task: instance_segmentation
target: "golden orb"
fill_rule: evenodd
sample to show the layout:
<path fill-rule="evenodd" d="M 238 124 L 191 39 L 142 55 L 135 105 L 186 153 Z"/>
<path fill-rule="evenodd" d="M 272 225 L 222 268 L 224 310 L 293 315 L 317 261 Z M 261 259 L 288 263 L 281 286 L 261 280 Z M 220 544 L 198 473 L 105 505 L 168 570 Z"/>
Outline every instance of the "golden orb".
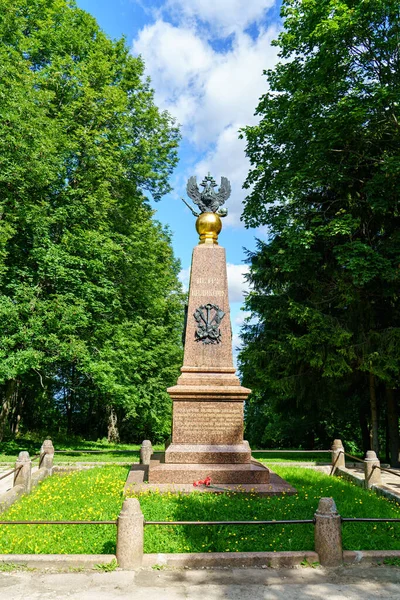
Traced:
<path fill-rule="evenodd" d="M 220 217 L 216 213 L 212 212 L 206 212 L 201 214 L 200 214 L 196 221 L 196 229 L 200 237 L 200 244 L 218 244 L 218 235 L 222 228 L 222 223 Z"/>

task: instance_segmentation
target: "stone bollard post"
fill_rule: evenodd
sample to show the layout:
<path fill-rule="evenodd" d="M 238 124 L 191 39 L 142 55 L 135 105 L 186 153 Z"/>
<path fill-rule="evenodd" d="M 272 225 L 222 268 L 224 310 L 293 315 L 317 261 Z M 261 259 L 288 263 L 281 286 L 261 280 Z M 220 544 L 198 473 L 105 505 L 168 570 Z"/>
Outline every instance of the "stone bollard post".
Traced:
<path fill-rule="evenodd" d="M 341 526 L 341 518 L 337 511 L 333 498 L 321 498 L 319 502 L 318 508 L 315 514 L 315 550 L 318 554 L 321 566 L 333 567 L 341 565 L 343 560 Z"/>
<path fill-rule="evenodd" d="M 144 465 L 148 465 L 150 464 L 150 460 L 153 453 L 153 449 L 152 446 L 151 441 L 145 439 L 142 443 L 140 450 L 140 463 Z"/>
<path fill-rule="evenodd" d="M 344 448 L 341 439 L 335 439 L 332 444 L 331 452 L 332 454 L 332 475 L 338 467 L 345 468 L 345 459 Z"/>
<path fill-rule="evenodd" d="M 140 507 L 140 504 L 137 498 L 126 498 L 123 504 L 121 512 L 118 518 L 117 531 L 117 539 L 116 556 L 119 567 L 126 570 L 133 570 L 141 566 L 142 562 L 143 554 L 144 522 L 144 517 Z"/>
<path fill-rule="evenodd" d="M 27 451 L 21 451 L 18 456 L 17 460 L 15 464 L 15 468 L 18 469 L 14 474 L 14 487 L 21 484 L 24 488 L 24 493 L 30 493 L 31 489 L 31 462 L 29 454 Z"/>
<path fill-rule="evenodd" d="M 39 469 L 46 469 L 48 474 L 51 475 L 52 473 L 54 458 L 54 448 L 53 444 L 51 440 L 45 440 L 41 446 L 39 462 Z"/>
<path fill-rule="evenodd" d="M 376 484 L 379 485 L 382 483 L 381 476 L 381 472 L 380 468 L 380 461 L 377 457 L 375 451 L 367 451 L 364 464 L 365 486 L 366 488 L 370 488 L 371 486 Z"/>

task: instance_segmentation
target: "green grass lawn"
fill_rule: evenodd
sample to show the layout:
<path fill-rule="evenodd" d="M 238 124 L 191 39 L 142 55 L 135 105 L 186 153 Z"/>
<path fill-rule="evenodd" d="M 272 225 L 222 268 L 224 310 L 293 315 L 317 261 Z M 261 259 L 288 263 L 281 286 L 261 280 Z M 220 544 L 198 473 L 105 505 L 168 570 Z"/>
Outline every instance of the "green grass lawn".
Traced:
<path fill-rule="evenodd" d="M 317 452 L 319 453 L 296 451 L 279 451 L 279 452 L 271 450 L 272 451 L 253 451 L 253 457 L 263 463 L 274 463 L 300 462 L 304 462 L 317 465 L 320 464 L 331 464 L 331 452 Z"/>
<path fill-rule="evenodd" d="M 294 467 L 274 466 L 274 470 L 298 489 L 297 496 L 258 497 L 253 494 L 215 494 L 162 495 L 155 493 L 141 494 L 139 498 L 146 520 L 235 520 L 312 519 L 321 496 L 332 496 L 335 500 L 340 514 L 344 517 L 400 517 L 400 507 L 371 492 L 357 487 L 346 481 L 304 468 Z M 108 466 L 61 476 L 56 475 L 46 480 L 28 496 L 23 498 L 3 515 L 3 519 L 16 520 L 112 520 L 118 516 L 123 499 L 122 492 L 128 468 L 120 466 Z M 313 550 L 313 525 L 255 526 L 146 526 L 145 531 L 145 552 L 202 552 Z M 115 553 L 116 527 L 112 526 L 0 526 L 0 553 Z M 345 549 L 357 550 L 380 549 L 400 549 L 400 524 L 386 523 L 343 524 L 343 544 Z"/>
<path fill-rule="evenodd" d="M 117 518 L 123 501 L 123 490 L 129 468 L 121 466 L 107 466 L 63 475 L 55 475 L 45 480 L 28 496 L 23 497 L 1 516 L 3 520 L 112 520 Z M 115 552 L 116 526 L 109 525 L 61 526 L 23 525 L 7 526 L 1 525 L 0 530 L 0 553 L 71 553 L 106 554 Z"/>
<path fill-rule="evenodd" d="M 369 491 L 361 489 L 346 481 L 304 468 L 275 466 L 273 470 L 298 489 L 297 496 L 259 497 L 253 494 L 201 495 L 178 496 L 170 495 L 162 497 L 156 494 L 143 495 L 139 498 L 146 520 L 271 520 L 308 519 L 313 518 L 320 498 L 324 496 L 332 496 L 335 500 L 340 514 L 344 517 L 391 517 L 400 518 L 400 507 Z M 148 526 L 145 532 L 145 552 L 190 552 L 314 550 L 314 526 L 296 525 L 190 527 Z M 400 524 L 386 523 L 369 524 L 359 523 L 355 524 L 343 524 L 343 545 L 345 549 L 357 550 L 378 549 L 400 549 Z"/>
<path fill-rule="evenodd" d="M 111 444 L 106 441 L 99 441 L 95 442 L 74 440 L 68 441 L 56 441 L 52 441 L 56 451 L 54 463 L 59 464 L 82 462 L 116 462 L 127 463 L 138 462 L 139 456 L 140 445 L 136 444 Z M 15 462 L 18 453 L 22 450 L 28 451 L 31 457 L 39 453 L 42 442 L 25 437 L 0 443 L 0 463 L 11 465 Z M 154 445 L 154 451 L 160 451 L 164 449 L 164 445 Z M 95 451 L 86 454 L 85 450 Z M 63 451 L 58 454 L 57 451 Z"/>
<path fill-rule="evenodd" d="M 136 444 L 111 444 L 106 441 L 84 441 L 76 439 L 68 440 L 53 440 L 55 450 L 60 452 L 55 454 L 55 464 L 69 464 L 79 462 L 118 462 L 125 463 L 138 462 L 140 445 Z M 326 464 L 331 462 L 331 452 L 321 453 L 314 453 L 297 451 L 280 452 L 272 451 L 254 452 L 254 458 L 263 462 L 305 462 L 315 464 Z M 28 451 L 32 457 L 39 453 L 42 441 L 37 440 L 26 437 L 21 437 L 16 439 L 0 443 L 0 462 L 11 466 L 15 461 L 18 454 L 21 450 Z M 164 451 L 164 445 L 153 445 L 154 451 Z M 85 450 L 95 451 L 86 454 Z"/>

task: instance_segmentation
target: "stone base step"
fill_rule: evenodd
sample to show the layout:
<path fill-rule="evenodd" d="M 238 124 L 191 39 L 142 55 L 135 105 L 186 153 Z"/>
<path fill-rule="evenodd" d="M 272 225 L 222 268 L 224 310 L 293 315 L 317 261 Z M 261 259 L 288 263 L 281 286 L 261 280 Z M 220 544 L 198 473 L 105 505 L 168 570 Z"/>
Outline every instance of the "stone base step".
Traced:
<path fill-rule="evenodd" d="M 251 462 L 251 451 L 248 442 L 245 441 L 240 444 L 230 445 L 207 445 L 193 444 L 191 445 L 171 443 L 166 450 L 165 455 L 165 463 L 172 464 L 188 464 L 192 463 L 199 464 L 203 463 L 208 464 L 245 464 Z"/>
<path fill-rule="evenodd" d="M 155 461 L 150 464 L 148 482 L 153 483 L 180 484 L 193 484 L 194 481 L 204 480 L 206 477 L 210 477 L 213 484 L 265 484 L 269 483 L 270 477 L 270 473 L 269 469 L 258 463 L 254 462 L 247 464 L 176 464 L 158 463 Z"/>
<path fill-rule="evenodd" d="M 137 485 L 143 484 L 143 482 L 148 480 L 149 467 L 145 465 L 139 464 L 133 464 L 128 474 L 127 480 L 125 486 L 125 488 Z"/>
<path fill-rule="evenodd" d="M 211 486 L 203 486 L 194 487 L 193 484 L 171 484 L 129 483 L 128 480 L 124 491 L 129 494 L 136 494 L 152 492 L 163 494 L 171 493 L 176 494 L 211 493 L 217 494 L 228 493 L 251 493 L 263 496 L 287 495 L 295 495 L 298 491 L 272 472 L 270 483 L 266 484 L 211 484 Z"/>

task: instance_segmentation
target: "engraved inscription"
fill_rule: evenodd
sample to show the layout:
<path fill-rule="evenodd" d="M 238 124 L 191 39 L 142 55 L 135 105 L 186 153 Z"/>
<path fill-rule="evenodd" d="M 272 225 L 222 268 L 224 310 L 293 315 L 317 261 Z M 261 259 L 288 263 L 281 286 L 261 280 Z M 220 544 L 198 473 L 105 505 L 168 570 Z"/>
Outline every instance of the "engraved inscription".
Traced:
<path fill-rule="evenodd" d="M 196 278 L 196 284 L 200 285 L 205 284 L 209 284 L 218 285 L 223 282 L 218 278 L 212 277 L 200 277 Z"/>
<path fill-rule="evenodd" d="M 174 443 L 201 444 L 234 444 L 243 442 L 243 403 L 233 402 L 180 402 L 174 404 L 173 427 L 173 439 Z"/>
<path fill-rule="evenodd" d="M 214 290 L 208 289 L 206 290 L 192 290 L 191 295 L 195 297 L 211 297 L 215 296 L 219 297 L 223 297 L 225 292 L 222 290 Z"/>

